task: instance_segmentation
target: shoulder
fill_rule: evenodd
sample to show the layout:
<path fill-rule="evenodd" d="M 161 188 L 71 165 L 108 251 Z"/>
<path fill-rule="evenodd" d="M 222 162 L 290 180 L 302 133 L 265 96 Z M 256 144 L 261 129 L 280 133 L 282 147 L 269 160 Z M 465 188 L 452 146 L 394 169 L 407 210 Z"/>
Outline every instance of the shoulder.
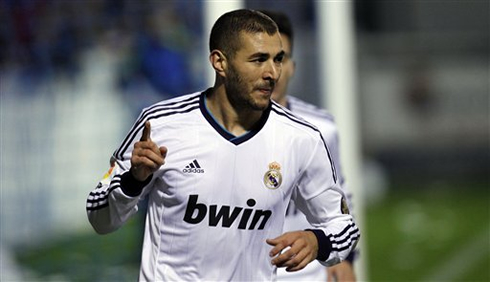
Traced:
<path fill-rule="evenodd" d="M 129 154 L 132 149 L 131 145 L 139 140 L 146 121 L 151 121 L 152 139 L 156 138 L 155 134 L 159 137 L 164 136 L 163 134 L 157 135 L 164 126 L 179 129 L 187 124 L 194 123 L 197 119 L 194 113 L 200 109 L 200 99 L 202 92 L 195 92 L 159 102 L 143 109 L 124 139 L 120 146 L 114 153 L 114 157 L 121 160 L 130 158 L 124 154 Z"/>
<path fill-rule="evenodd" d="M 202 92 L 194 92 L 196 93 L 188 94 L 184 95 L 170 99 L 158 102 L 142 110 L 141 116 L 146 116 L 146 119 L 156 118 L 161 116 L 170 115 L 192 109 L 192 108 L 199 107 L 199 103 L 200 97 Z"/>
<path fill-rule="evenodd" d="M 180 96 L 166 100 L 161 101 L 143 109 L 140 114 L 136 122 L 139 123 L 143 123 L 146 121 L 150 121 L 153 123 L 158 123 L 163 122 L 167 120 L 175 119 L 176 116 L 183 117 L 187 114 L 199 109 L 200 105 L 200 97 L 203 92 L 196 92 L 194 93 Z"/>
<path fill-rule="evenodd" d="M 302 117 L 306 120 L 310 122 L 319 128 L 322 133 L 328 138 L 328 136 L 334 136 L 338 133 L 337 127 L 334 116 L 326 110 L 304 101 L 298 98 L 289 95 L 288 100 L 288 105 L 291 111 L 297 115 Z"/>
<path fill-rule="evenodd" d="M 302 100 L 293 96 L 288 96 L 288 104 L 291 111 L 297 114 L 306 118 L 309 117 L 313 117 L 318 119 L 322 119 L 329 122 L 335 123 L 334 116 L 326 110 L 317 106 Z"/>
<path fill-rule="evenodd" d="M 289 128 L 294 128 L 297 130 L 316 134 L 321 132 L 317 127 L 317 126 L 308 121 L 301 116 L 293 112 L 277 103 L 272 101 L 271 113 L 276 116 L 276 119 L 283 125 Z"/>

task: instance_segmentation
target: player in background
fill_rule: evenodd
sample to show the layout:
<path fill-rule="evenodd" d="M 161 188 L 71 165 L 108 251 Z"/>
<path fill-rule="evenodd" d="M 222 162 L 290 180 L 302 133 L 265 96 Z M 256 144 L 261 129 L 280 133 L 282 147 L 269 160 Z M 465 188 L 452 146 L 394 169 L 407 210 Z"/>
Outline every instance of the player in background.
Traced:
<path fill-rule="evenodd" d="M 271 101 L 271 96 L 282 69 L 283 52 L 281 39 L 276 23 L 261 12 L 244 9 L 224 13 L 215 23 L 211 31 L 209 60 L 216 74 L 214 86 L 206 90 L 163 101 L 144 109 L 124 140 L 112 156 L 113 166 L 107 175 L 88 196 L 86 208 L 89 221 L 97 233 L 104 234 L 118 230 L 138 209 L 138 201 L 148 194 L 149 199 L 142 253 L 139 281 L 275 281 L 276 268 L 284 267 L 289 271 L 299 271 L 315 259 L 326 265 L 332 265 L 344 260 L 355 247 L 361 235 L 346 207 L 345 195 L 341 188 L 328 146 L 316 127 Z M 313 226 L 307 229 L 283 233 L 283 224 L 287 207 L 292 198 Z"/>
<path fill-rule="evenodd" d="M 333 118 L 328 112 L 304 101 L 292 96 L 287 95 L 288 84 L 295 71 L 295 63 L 292 58 L 294 35 L 293 27 L 290 20 L 286 14 L 278 11 L 262 10 L 262 12 L 272 18 L 278 26 L 282 41 L 285 54 L 283 61 L 282 74 L 276 85 L 272 94 L 272 99 L 293 112 L 298 115 L 317 126 L 320 130 L 331 151 L 334 162 L 337 166 L 337 170 L 341 184 L 345 190 L 344 178 L 342 173 L 339 152 L 337 127 Z M 278 281 L 327 281 L 327 276 L 329 281 L 355 281 L 355 275 L 353 267 L 354 252 L 349 255 L 348 259 L 336 265 L 327 268 L 317 262 L 312 262 L 303 270 L 296 272 L 288 272 L 281 268 L 278 269 L 277 276 Z M 304 215 L 295 206 L 293 201 L 287 209 L 284 231 L 310 228 L 309 224 Z M 350 203 L 351 194 L 347 190 L 348 203 Z"/>

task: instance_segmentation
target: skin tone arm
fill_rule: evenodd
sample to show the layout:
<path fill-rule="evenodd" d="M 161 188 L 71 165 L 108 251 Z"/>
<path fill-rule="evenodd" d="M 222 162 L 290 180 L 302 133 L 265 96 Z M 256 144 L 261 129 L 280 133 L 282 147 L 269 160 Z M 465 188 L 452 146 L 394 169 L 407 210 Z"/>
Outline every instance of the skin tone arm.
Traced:
<path fill-rule="evenodd" d="M 356 281 L 356 278 L 354 272 L 353 265 L 348 261 L 342 261 L 342 262 L 336 265 L 327 268 L 328 277 L 327 281 L 330 282 L 339 282 Z"/>

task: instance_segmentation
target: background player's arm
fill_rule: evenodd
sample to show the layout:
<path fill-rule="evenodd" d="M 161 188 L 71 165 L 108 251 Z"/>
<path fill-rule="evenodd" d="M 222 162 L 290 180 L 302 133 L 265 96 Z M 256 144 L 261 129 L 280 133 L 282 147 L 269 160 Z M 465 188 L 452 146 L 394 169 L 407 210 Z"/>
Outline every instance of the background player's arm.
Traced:
<path fill-rule="evenodd" d="M 347 260 L 345 260 L 340 263 L 330 267 L 327 267 L 327 281 L 330 282 L 339 282 L 356 281 L 356 277 L 354 271 L 353 266 L 351 262 Z"/>

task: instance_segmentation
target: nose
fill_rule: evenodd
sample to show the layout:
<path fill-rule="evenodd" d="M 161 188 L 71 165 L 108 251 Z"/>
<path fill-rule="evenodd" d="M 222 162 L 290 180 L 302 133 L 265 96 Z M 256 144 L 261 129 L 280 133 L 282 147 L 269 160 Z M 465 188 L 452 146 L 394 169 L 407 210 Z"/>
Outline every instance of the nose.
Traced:
<path fill-rule="evenodd" d="M 271 60 L 271 61 L 267 63 L 266 68 L 264 72 L 264 79 L 276 81 L 279 77 L 281 73 L 282 69 L 282 64 Z"/>

